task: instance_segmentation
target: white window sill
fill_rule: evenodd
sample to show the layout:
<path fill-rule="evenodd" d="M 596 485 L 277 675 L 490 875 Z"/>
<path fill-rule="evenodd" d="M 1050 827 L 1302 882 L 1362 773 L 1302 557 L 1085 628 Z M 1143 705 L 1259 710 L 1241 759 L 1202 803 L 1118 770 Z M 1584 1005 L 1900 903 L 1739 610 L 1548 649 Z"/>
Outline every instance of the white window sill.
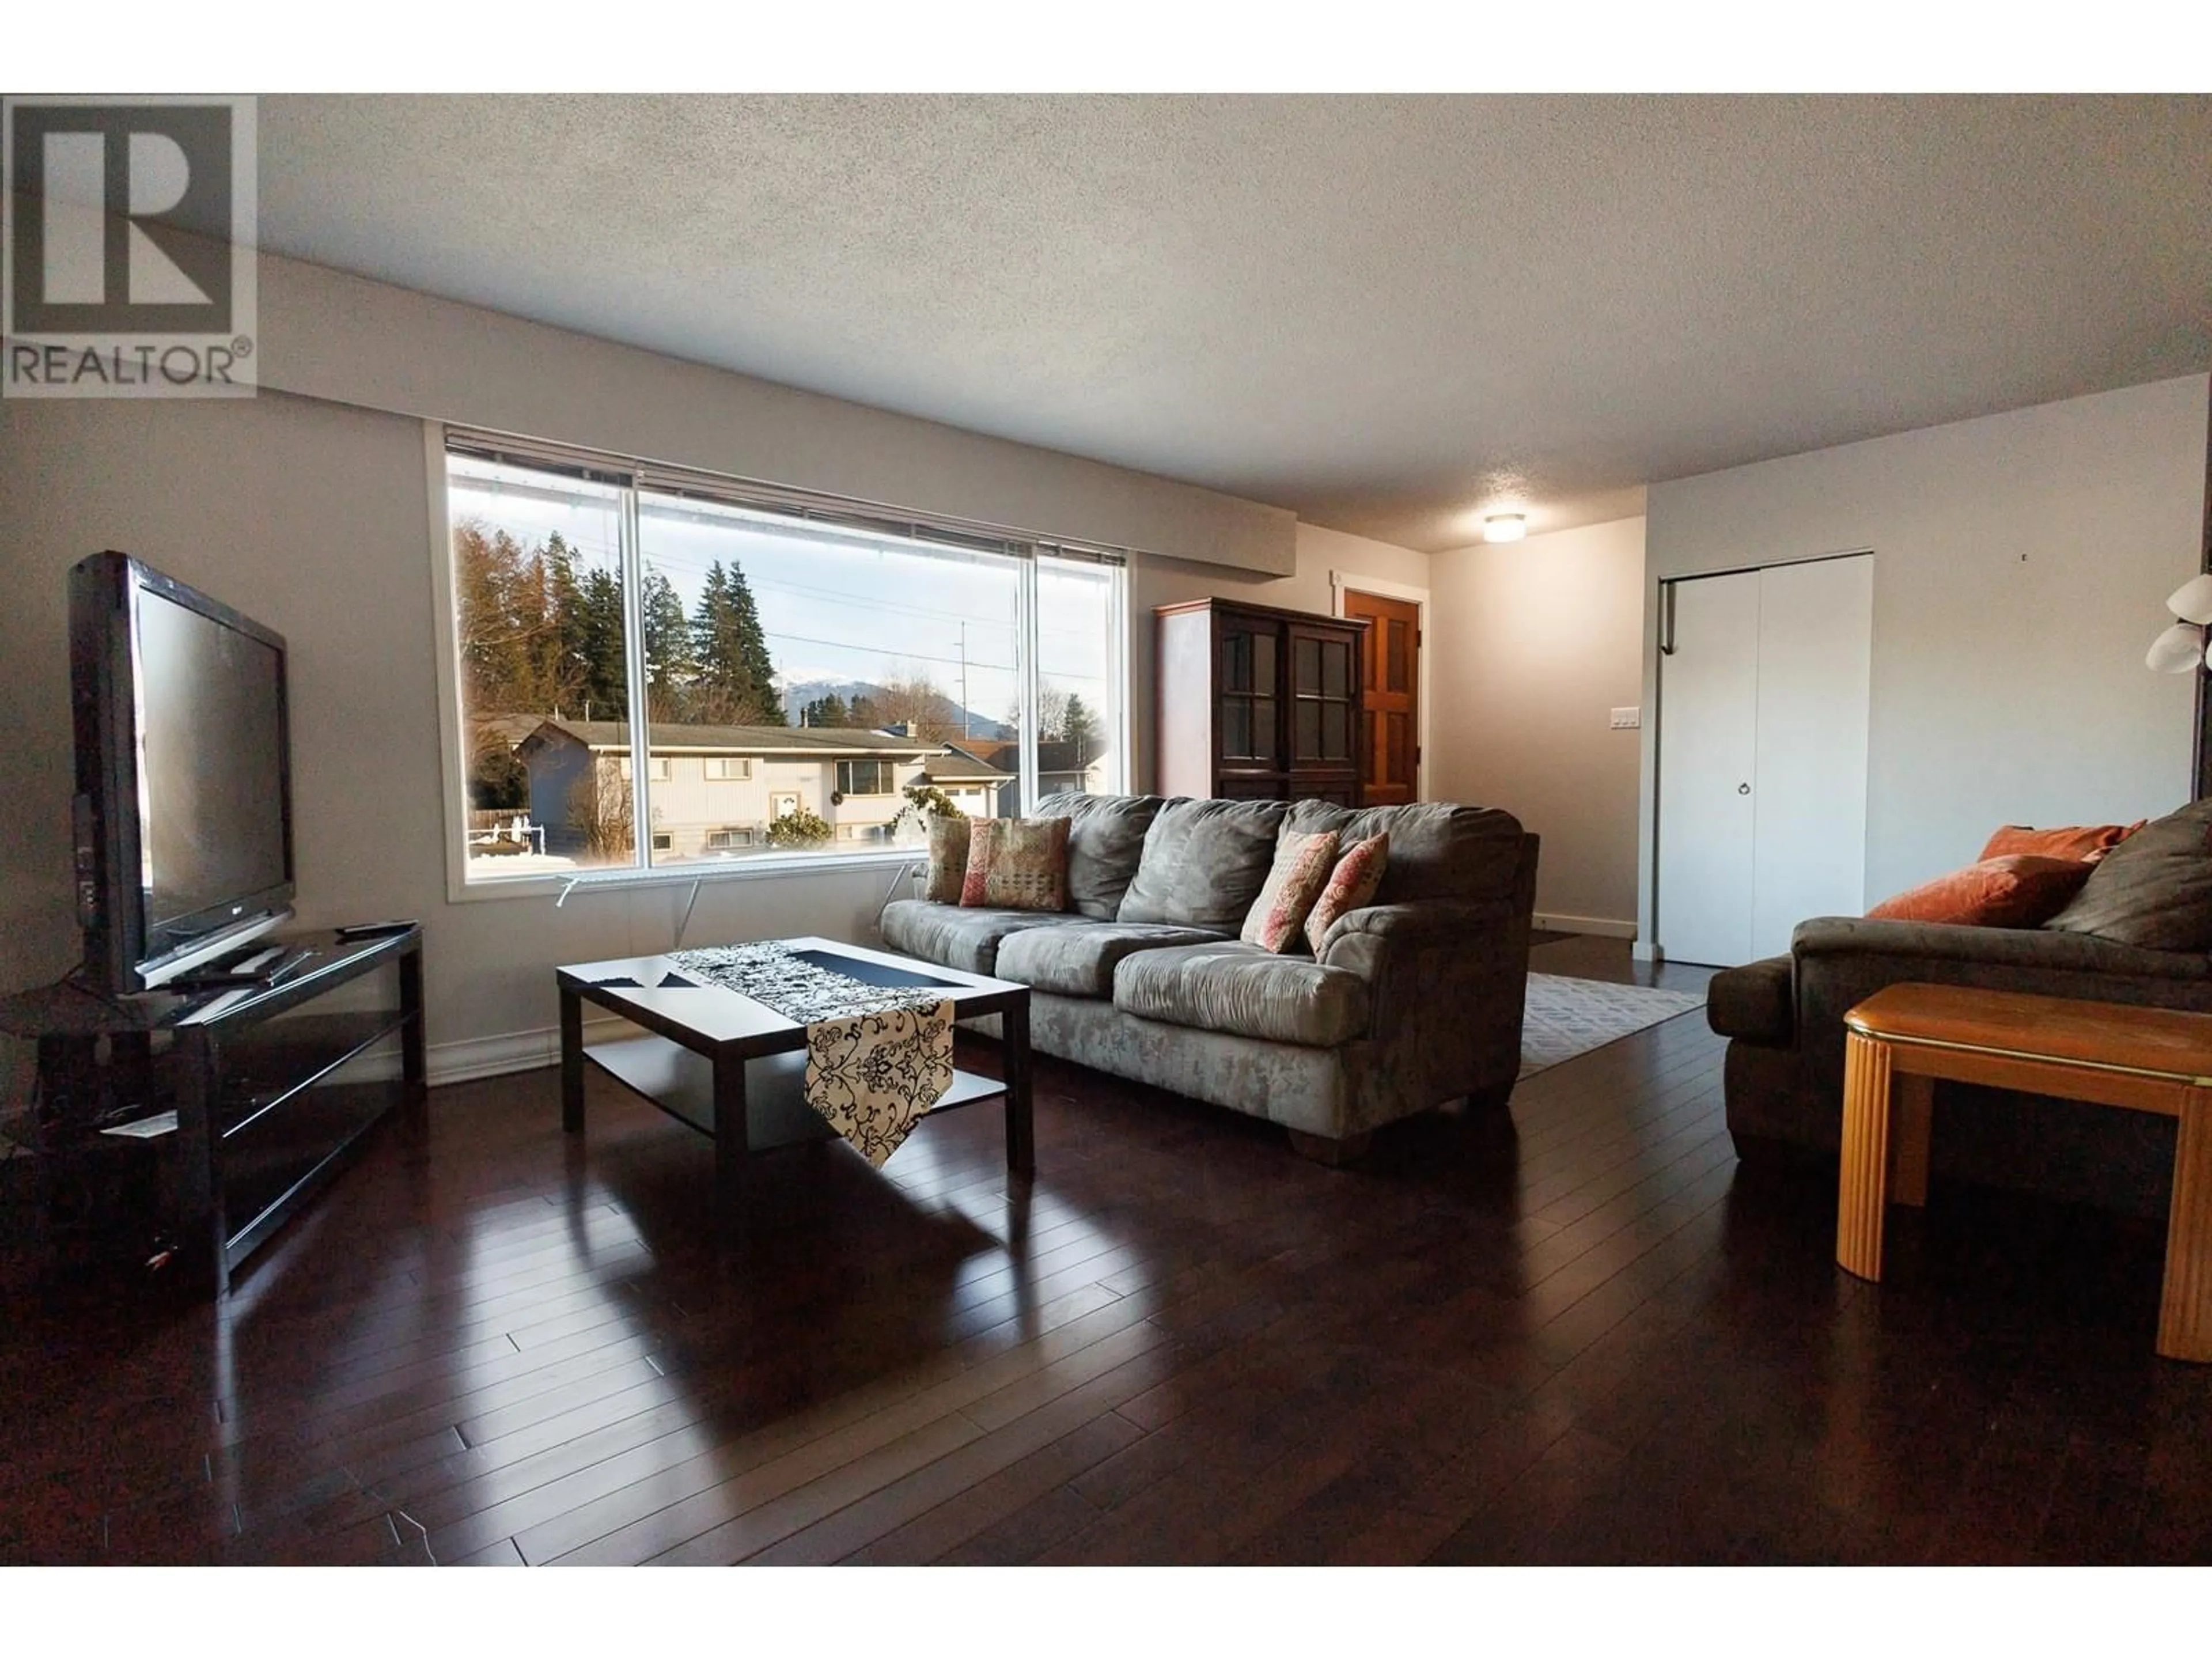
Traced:
<path fill-rule="evenodd" d="M 882 872 L 908 866 L 927 866 L 927 848 L 827 854 L 757 855 L 738 860 L 647 869 L 592 870 L 466 879 L 449 884 L 449 900 L 459 902 L 552 897 L 562 901 L 622 891 L 738 881 L 805 878 L 848 870 Z"/>

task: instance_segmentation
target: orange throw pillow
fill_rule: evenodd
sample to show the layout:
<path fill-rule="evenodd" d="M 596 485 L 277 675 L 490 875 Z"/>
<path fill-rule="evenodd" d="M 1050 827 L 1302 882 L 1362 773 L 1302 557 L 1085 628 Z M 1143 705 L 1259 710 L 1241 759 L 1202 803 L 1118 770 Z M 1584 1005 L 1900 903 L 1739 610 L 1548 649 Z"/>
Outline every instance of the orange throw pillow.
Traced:
<path fill-rule="evenodd" d="M 2075 826 L 2039 830 L 2022 826 L 2005 826 L 1995 832 L 1980 853 L 1983 860 L 2020 855 L 2027 855 L 2094 862 L 2127 837 L 2145 826 L 2146 819 L 2128 825 Z"/>
<path fill-rule="evenodd" d="M 2018 854 L 1990 858 L 1887 900 L 1867 913 L 1873 919 L 2022 928 L 2039 927 L 2065 907 L 2087 881 L 2094 864 L 2081 859 Z"/>

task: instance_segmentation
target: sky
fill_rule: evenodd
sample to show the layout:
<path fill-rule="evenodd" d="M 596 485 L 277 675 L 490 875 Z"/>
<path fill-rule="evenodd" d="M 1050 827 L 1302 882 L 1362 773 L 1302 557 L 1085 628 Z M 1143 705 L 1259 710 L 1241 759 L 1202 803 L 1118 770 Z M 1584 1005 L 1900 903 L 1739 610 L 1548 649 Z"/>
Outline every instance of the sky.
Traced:
<path fill-rule="evenodd" d="M 921 557 L 891 543 L 807 526 L 797 535 L 781 533 L 732 509 L 648 494 L 640 495 L 640 547 L 647 568 L 666 574 L 691 610 L 714 561 L 743 567 L 779 672 L 792 682 L 927 678 L 959 703 L 964 666 L 967 708 L 988 720 L 1008 720 L 1018 702 L 1018 575 L 1012 561 L 942 553 Z M 477 516 L 533 544 L 556 531 L 586 560 L 619 569 L 619 493 L 616 489 L 472 462 L 456 463 L 450 500 L 453 520 Z M 1040 646 L 1044 684 L 1074 692 L 1101 712 L 1110 708 L 1109 586 L 1096 567 L 1040 563 Z"/>

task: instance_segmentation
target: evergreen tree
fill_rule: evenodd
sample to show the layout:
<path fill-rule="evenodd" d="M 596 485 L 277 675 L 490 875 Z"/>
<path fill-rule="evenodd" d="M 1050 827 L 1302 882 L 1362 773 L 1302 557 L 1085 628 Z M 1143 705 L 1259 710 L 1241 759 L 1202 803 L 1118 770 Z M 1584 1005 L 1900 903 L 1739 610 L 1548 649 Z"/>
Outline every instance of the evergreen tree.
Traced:
<path fill-rule="evenodd" d="M 1076 694 L 1069 693 L 1061 714 L 1061 738 L 1073 746 L 1075 765 L 1085 765 L 1098 755 L 1102 740 L 1098 720 Z"/>
<path fill-rule="evenodd" d="M 841 696 L 834 692 L 806 702 L 802 710 L 801 725 L 811 727 L 842 728 L 852 724 L 851 714 Z"/>
<path fill-rule="evenodd" d="M 532 709 L 546 710 L 556 705 L 562 689 L 562 619 L 557 612 L 544 548 L 532 548 L 521 556 L 507 604 L 519 648 L 518 689 Z"/>
<path fill-rule="evenodd" d="M 698 665 L 690 627 L 677 590 L 664 573 L 650 569 L 646 575 L 641 607 L 647 670 L 649 714 L 655 720 L 680 722 L 689 720 L 690 696 Z"/>
<path fill-rule="evenodd" d="M 787 724 L 781 701 L 775 684 L 775 665 L 757 612 L 755 600 L 740 566 L 732 562 L 730 571 L 730 588 L 735 617 L 736 634 L 744 679 L 757 711 L 750 723 L 781 726 Z"/>
<path fill-rule="evenodd" d="M 623 720 L 628 718 L 628 676 L 623 639 L 623 590 L 619 575 L 602 567 L 590 571 L 580 586 L 574 635 L 577 641 L 579 672 L 574 714 L 597 720 Z"/>
<path fill-rule="evenodd" d="M 856 693 L 849 704 L 846 723 L 851 727 L 862 730 L 877 730 L 882 726 L 884 718 L 873 699 L 864 694 Z"/>
<path fill-rule="evenodd" d="M 773 667 L 751 596 L 740 568 L 717 561 L 709 569 L 690 623 L 692 646 L 696 661 L 695 719 L 708 723 L 781 726 L 787 723 L 773 681 Z"/>
<path fill-rule="evenodd" d="M 592 644 L 586 628 L 584 597 L 577 575 L 578 555 L 556 531 L 536 556 L 544 602 L 546 650 L 541 655 L 538 680 L 542 689 L 541 709 L 580 716 L 586 693 Z"/>
<path fill-rule="evenodd" d="M 693 653 L 696 667 L 695 716 L 704 722 L 726 723 L 734 720 L 738 653 L 733 635 L 733 617 L 726 573 L 719 560 L 708 570 L 690 622 Z"/>

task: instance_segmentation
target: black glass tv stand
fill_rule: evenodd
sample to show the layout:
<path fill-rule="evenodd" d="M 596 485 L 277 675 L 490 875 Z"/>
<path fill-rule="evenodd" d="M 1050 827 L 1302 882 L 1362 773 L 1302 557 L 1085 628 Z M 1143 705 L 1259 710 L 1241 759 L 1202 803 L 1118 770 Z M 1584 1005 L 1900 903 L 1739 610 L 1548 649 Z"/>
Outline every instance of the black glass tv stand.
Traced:
<path fill-rule="evenodd" d="M 223 1293 L 235 1268 L 321 1190 L 364 1137 L 396 1110 L 419 1132 L 427 1086 L 420 927 L 392 934 L 340 939 L 335 933 L 291 935 L 277 944 L 287 971 L 128 998 L 106 999 L 68 982 L 0 1000 L 0 1031 L 37 1039 L 39 1089 L 30 1136 L 41 1163 L 48 1218 L 77 1229 L 94 1221 L 148 1243 L 149 1257 Z M 155 1212 L 89 1217 L 84 1194 L 97 1190 Z"/>

